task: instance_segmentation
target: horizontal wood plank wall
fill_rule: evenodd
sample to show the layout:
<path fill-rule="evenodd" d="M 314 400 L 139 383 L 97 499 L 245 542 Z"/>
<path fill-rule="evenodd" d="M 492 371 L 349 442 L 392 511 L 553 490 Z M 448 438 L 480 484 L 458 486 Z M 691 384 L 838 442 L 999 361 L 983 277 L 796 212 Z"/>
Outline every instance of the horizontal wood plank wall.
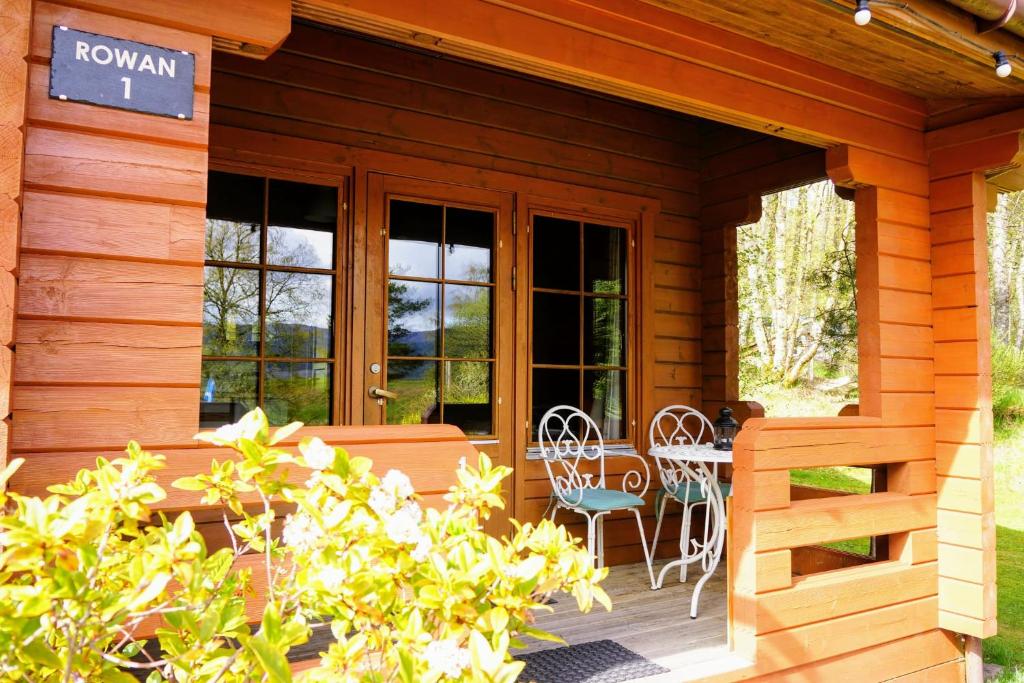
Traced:
<path fill-rule="evenodd" d="M 824 418 L 780 418 L 749 421 L 737 442 L 734 487 L 736 506 L 734 548 L 737 552 L 735 628 L 737 651 L 754 658 L 757 674 L 774 675 L 797 666 L 800 673 L 824 665 L 824 661 L 905 638 L 925 638 L 939 628 L 939 584 L 936 540 L 935 413 L 934 406 L 931 281 L 915 279 L 913 273 L 931 268 L 927 167 L 842 147 L 828 152 L 828 173 L 837 184 L 856 188 L 857 213 L 858 299 L 861 398 L 859 416 Z M 888 492 L 798 500 L 790 496 L 788 470 L 793 467 L 889 464 Z M 806 576 L 794 576 L 792 552 L 802 546 L 872 535 L 891 535 L 890 560 Z M 921 669 L 957 662 L 960 656 L 947 652 L 944 658 L 922 663 Z M 957 680 L 957 664 L 936 674 L 936 680 Z M 895 662 L 872 681 L 898 676 Z"/>
<path fill-rule="evenodd" d="M 27 460 L 11 486 L 42 492 L 28 482 L 65 480 L 100 450 L 116 453 L 133 437 L 147 445 L 188 444 L 197 427 L 202 310 L 203 248 L 211 37 L 47 2 L 34 3 L 29 84 L 16 343 L 20 361 L 14 371 L 12 451 Z M 55 24 L 192 52 L 196 55 L 195 117 L 189 122 L 48 98 L 52 30 Z M 90 458 L 76 459 L 67 452 L 90 451 Z"/>
<path fill-rule="evenodd" d="M 713 418 L 720 407 L 729 404 L 741 421 L 751 415 L 748 406 L 740 401 L 739 387 L 738 292 L 737 276 L 736 227 L 759 220 L 761 213 L 761 196 L 766 193 L 818 180 L 825 176 L 824 150 L 750 131 L 717 127 L 709 129 L 702 137 L 701 196 L 700 220 L 702 240 L 702 332 L 703 362 L 702 367 L 703 411 Z"/>
<path fill-rule="evenodd" d="M 0 468 L 6 464 L 9 455 L 11 389 L 14 355 L 12 347 L 14 343 L 16 287 L 19 258 L 18 250 L 22 197 L 22 180 L 24 161 L 24 131 L 28 76 L 28 57 L 30 41 L 31 0 L 15 0 L 0 7 Z"/>
<path fill-rule="evenodd" d="M 932 180 L 932 250 L 934 283 L 936 416 L 938 487 L 938 536 L 940 624 L 952 630 L 982 638 L 996 633 L 996 605 L 994 491 L 992 461 L 991 368 L 986 219 L 987 190 L 983 174 L 973 172 Z"/>
<path fill-rule="evenodd" d="M 645 304 L 656 331 L 652 384 L 642 387 L 645 405 L 700 404 L 700 238 L 697 220 L 697 121 L 682 116 L 508 74 L 415 50 L 397 48 L 332 30 L 296 24 L 293 34 L 277 53 L 262 63 L 220 54 L 214 64 L 211 144 L 216 161 L 239 160 L 232 152 L 219 153 L 220 131 L 231 127 L 233 149 L 245 138 L 239 129 L 274 134 L 284 147 L 290 137 L 331 144 L 331 162 L 356 168 L 357 174 L 375 169 L 375 159 L 387 155 L 391 170 L 408 158 L 407 173 L 443 181 L 483 185 L 572 201 L 578 187 L 608 192 L 609 208 L 616 208 L 612 193 L 655 198 L 663 208 L 655 218 L 652 260 L 642 277 L 653 278 L 653 300 Z M 520 453 L 519 466 L 527 468 L 516 516 L 534 521 L 545 509 L 550 488 L 544 468 L 525 463 Z M 608 562 L 636 561 L 642 557 L 635 530 L 624 520 L 610 520 L 606 535 Z M 653 509 L 648 504 L 646 524 L 653 530 Z M 640 433 L 650 416 L 637 415 Z M 432 171 L 424 171 L 422 161 L 436 162 Z M 665 553 L 674 542 L 670 533 L 664 546 Z M 261 148 L 255 141 L 248 151 Z"/>

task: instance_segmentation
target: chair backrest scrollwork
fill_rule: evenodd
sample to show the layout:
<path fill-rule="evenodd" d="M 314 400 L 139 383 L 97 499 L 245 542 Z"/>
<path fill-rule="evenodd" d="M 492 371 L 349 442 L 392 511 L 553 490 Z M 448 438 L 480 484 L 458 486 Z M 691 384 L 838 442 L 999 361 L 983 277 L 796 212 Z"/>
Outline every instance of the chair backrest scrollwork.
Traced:
<path fill-rule="evenodd" d="M 587 414 L 577 408 L 566 405 L 558 405 L 546 411 L 541 420 L 538 430 L 538 443 L 556 496 L 567 505 L 578 505 L 582 500 L 584 490 L 590 488 L 603 488 L 605 483 L 604 452 L 603 438 L 594 420 Z M 597 460 L 597 474 L 581 471 L 580 464 Z"/>
<path fill-rule="evenodd" d="M 672 445 L 698 445 L 713 438 L 714 428 L 710 420 L 698 410 L 685 405 L 671 405 L 659 411 L 652 420 L 649 429 L 649 445 L 650 449 Z M 653 454 L 657 462 L 662 485 L 673 496 L 684 486 L 688 494 L 693 487 L 694 493 L 699 488 L 701 495 L 707 496 L 706 486 L 696 470 L 685 462 L 661 458 L 655 450 Z"/>

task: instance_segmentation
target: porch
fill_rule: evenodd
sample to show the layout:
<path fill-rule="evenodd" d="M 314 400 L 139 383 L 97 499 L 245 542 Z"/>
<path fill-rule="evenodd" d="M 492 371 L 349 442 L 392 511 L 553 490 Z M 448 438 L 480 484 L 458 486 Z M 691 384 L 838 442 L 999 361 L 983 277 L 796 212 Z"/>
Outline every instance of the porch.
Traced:
<path fill-rule="evenodd" d="M 27 459 L 11 486 L 33 494 L 135 438 L 170 458 L 161 483 L 205 469 L 214 453 L 191 441 L 196 429 L 260 404 L 281 424 L 299 418 L 330 443 L 409 473 L 427 504 L 440 505 L 459 458 L 481 449 L 514 470 L 509 515 L 528 522 L 542 517 L 552 486 L 535 454 L 537 422 L 547 407 L 568 402 L 599 418 L 610 450 L 645 456 L 648 423 L 659 408 L 692 405 L 711 417 L 728 404 L 746 424 L 737 443 L 727 558 L 707 587 L 696 622 L 685 617 L 691 582 L 651 592 L 636 564 L 643 556 L 632 517 L 609 516 L 605 548 L 616 611 L 573 618 L 566 599 L 542 623 L 576 643 L 607 637 L 677 672 L 747 662 L 732 678 L 900 676 L 937 667 L 936 681 L 962 673 L 963 649 L 950 633 L 984 637 L 994 632 L 984 239 L 987 193 L 1019 163 L 1021 113 L 952 107 L 933 119 L 923 98 L 904 91 L 920 79 L 875 80 L 702 23 L 671 2 L 458 2 L 459 12 L 438 12 L 431 2 L 365 0 L 276 3 L 275 33 L 254 45 L 166 16 L 149 24 L 109 0 L 33 4 L 25 127 L 24 190 L 18 200 L 9 292 L 12 400 L 11 453 Z M 758 219 L 763 194 L 826 178 L 856 204 L 860 404 L 838 416 L 766 420 L 738 391 L 736 227 Z M 49 35 L 62 24 L 101 34 L 119 34 L 196 53 L 196 117 L 183 122 L 47 97 Z M 858 496 L 816 495 L 791 484 L 792 468 L 873 467 L 884 483 Z M 821 545 L 866 537 L 884 549 L 867 568 L 824 564 Z M 292 276 L 303 284 L 287 311 L 268 305 L 270 287 Z M 850 28 L 845 9 L 816 7 L 799 16 L 812 29 L 826 12 L 833 27 Z M 678 553 L 679 517 L 672 516 L 655 554 L 662 562 Z M 210 292 L 219 272 L 250 283 L 239 298 Z M 653 469 L 640 523 L 653 536 L 658 479 Z M 301 237 L 317 247 L 276 253 L 272 234 Z M 204 507 L 178 491 L 158 507 L 168 513 Z M 238 231 L 234 250 L 210 244 L 218 222 Z M 959 69 L 966 82 L 985 83 L 976 64 Z M 618 487 L 626 471 L 610 457 L 609 480 Z M 395 264 L 401 251 L 429 251 L 427 258 Z M 580 537 L 584 527 L 566 513 L 559 519 Z M 213 538 L 221 522 L 196 512 Z M 946 78 L 930 77 L 932 95 L 943 95 Z M 219 7 L 224 25 L 246 24 Z"/>
<path fill-rule="evenodd" d="M 602 585 L 612 600 L 614 608 L 610 613 L 598 606 L 588 614 L 580 614 L 571 596 L 556 595 L 552 613 L 539 615 L 535 626 L 563 637 L 568 646 L 602 640 L 611 640 L 670 672 L 639 679 L 651 683 L 687 680 L 695 680 L 728 670 L 736 662 L 729 657 L 727 627 L 729 602 L 724 561 L 723 568 L 702 588 L 700 616 L 694 620 L 688 619 L 691 595 L 698 576 L 692 570 L 687 583 L 678 582 L 678 572 L 667 578 L 663 588 L 656 591 L 650 590 L 645 563 L 611 567 L 609 575 Z M 533 640 L 525 650 L 517 651 L 515 656 L 564 647 L 560 644 Z M 659 569 L 665 562 L 658 562 L 655 569 Z"/>

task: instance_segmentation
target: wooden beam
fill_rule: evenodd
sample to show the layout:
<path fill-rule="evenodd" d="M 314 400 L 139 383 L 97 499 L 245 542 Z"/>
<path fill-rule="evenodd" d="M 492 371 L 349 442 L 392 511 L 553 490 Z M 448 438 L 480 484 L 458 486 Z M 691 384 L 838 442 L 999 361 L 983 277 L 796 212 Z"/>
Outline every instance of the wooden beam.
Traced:
<path fill-rule="evenodd" d="M 640 3 L 594 2 L 590 5 L 562 0 L 497 5 L 479 0 L 451 0 L 442 14 L 428 0 L 300 0 L 295 14 L 436 50 L 726 122 L 822 146 L 850 143 L 910 160 L 923 159 L 923 106 L 900 95 L 897 101 L 910 118 L 880 101 L 881 91 L 863 81 L 864 91 L 855 93 L 851 83 L 835 86 L 824 83 L 834 75 L 831 68 L 801 61 L 801 68 L 811 73 L 810 80 L 792 81 L 796 67 L 774 48 L 722 32 L 674 13 Z M 743 51 L 732 47 L 743 40 Z M 754 60 L 745 59 L 744 54 L 757 55 Z"/>
<path fill-rule="evenodd" d="M 66 4 L 101 13 L 232 41 L 249 47 L 240 51 L 253 55 L 267 56 L 275 50 L 289 34 L 291 27 L 291 3 L 287 0 L 234 0 L 230 2 L 210 2 L 203 0 L 176 0 L 172 3 L 161 0 L 133 0 L 129 3 L 122 0 L 67 0 Z"/>

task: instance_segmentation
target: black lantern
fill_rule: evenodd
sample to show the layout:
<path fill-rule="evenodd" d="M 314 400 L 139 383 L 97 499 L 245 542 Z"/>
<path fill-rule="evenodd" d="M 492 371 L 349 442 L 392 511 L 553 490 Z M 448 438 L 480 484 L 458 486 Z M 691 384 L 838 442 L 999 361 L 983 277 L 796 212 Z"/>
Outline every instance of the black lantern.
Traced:
<path fill-rule="evenodd" d="M 732 418 L 732 409 L 728 407 L 724 407 L 720 410 L 719 417 L 713 422 L 714 430 L 714 449 L 721 450 L 731 451 L 733 446 L 734 439 L 739 429 L 739 424 L 736 420 Z"/>

